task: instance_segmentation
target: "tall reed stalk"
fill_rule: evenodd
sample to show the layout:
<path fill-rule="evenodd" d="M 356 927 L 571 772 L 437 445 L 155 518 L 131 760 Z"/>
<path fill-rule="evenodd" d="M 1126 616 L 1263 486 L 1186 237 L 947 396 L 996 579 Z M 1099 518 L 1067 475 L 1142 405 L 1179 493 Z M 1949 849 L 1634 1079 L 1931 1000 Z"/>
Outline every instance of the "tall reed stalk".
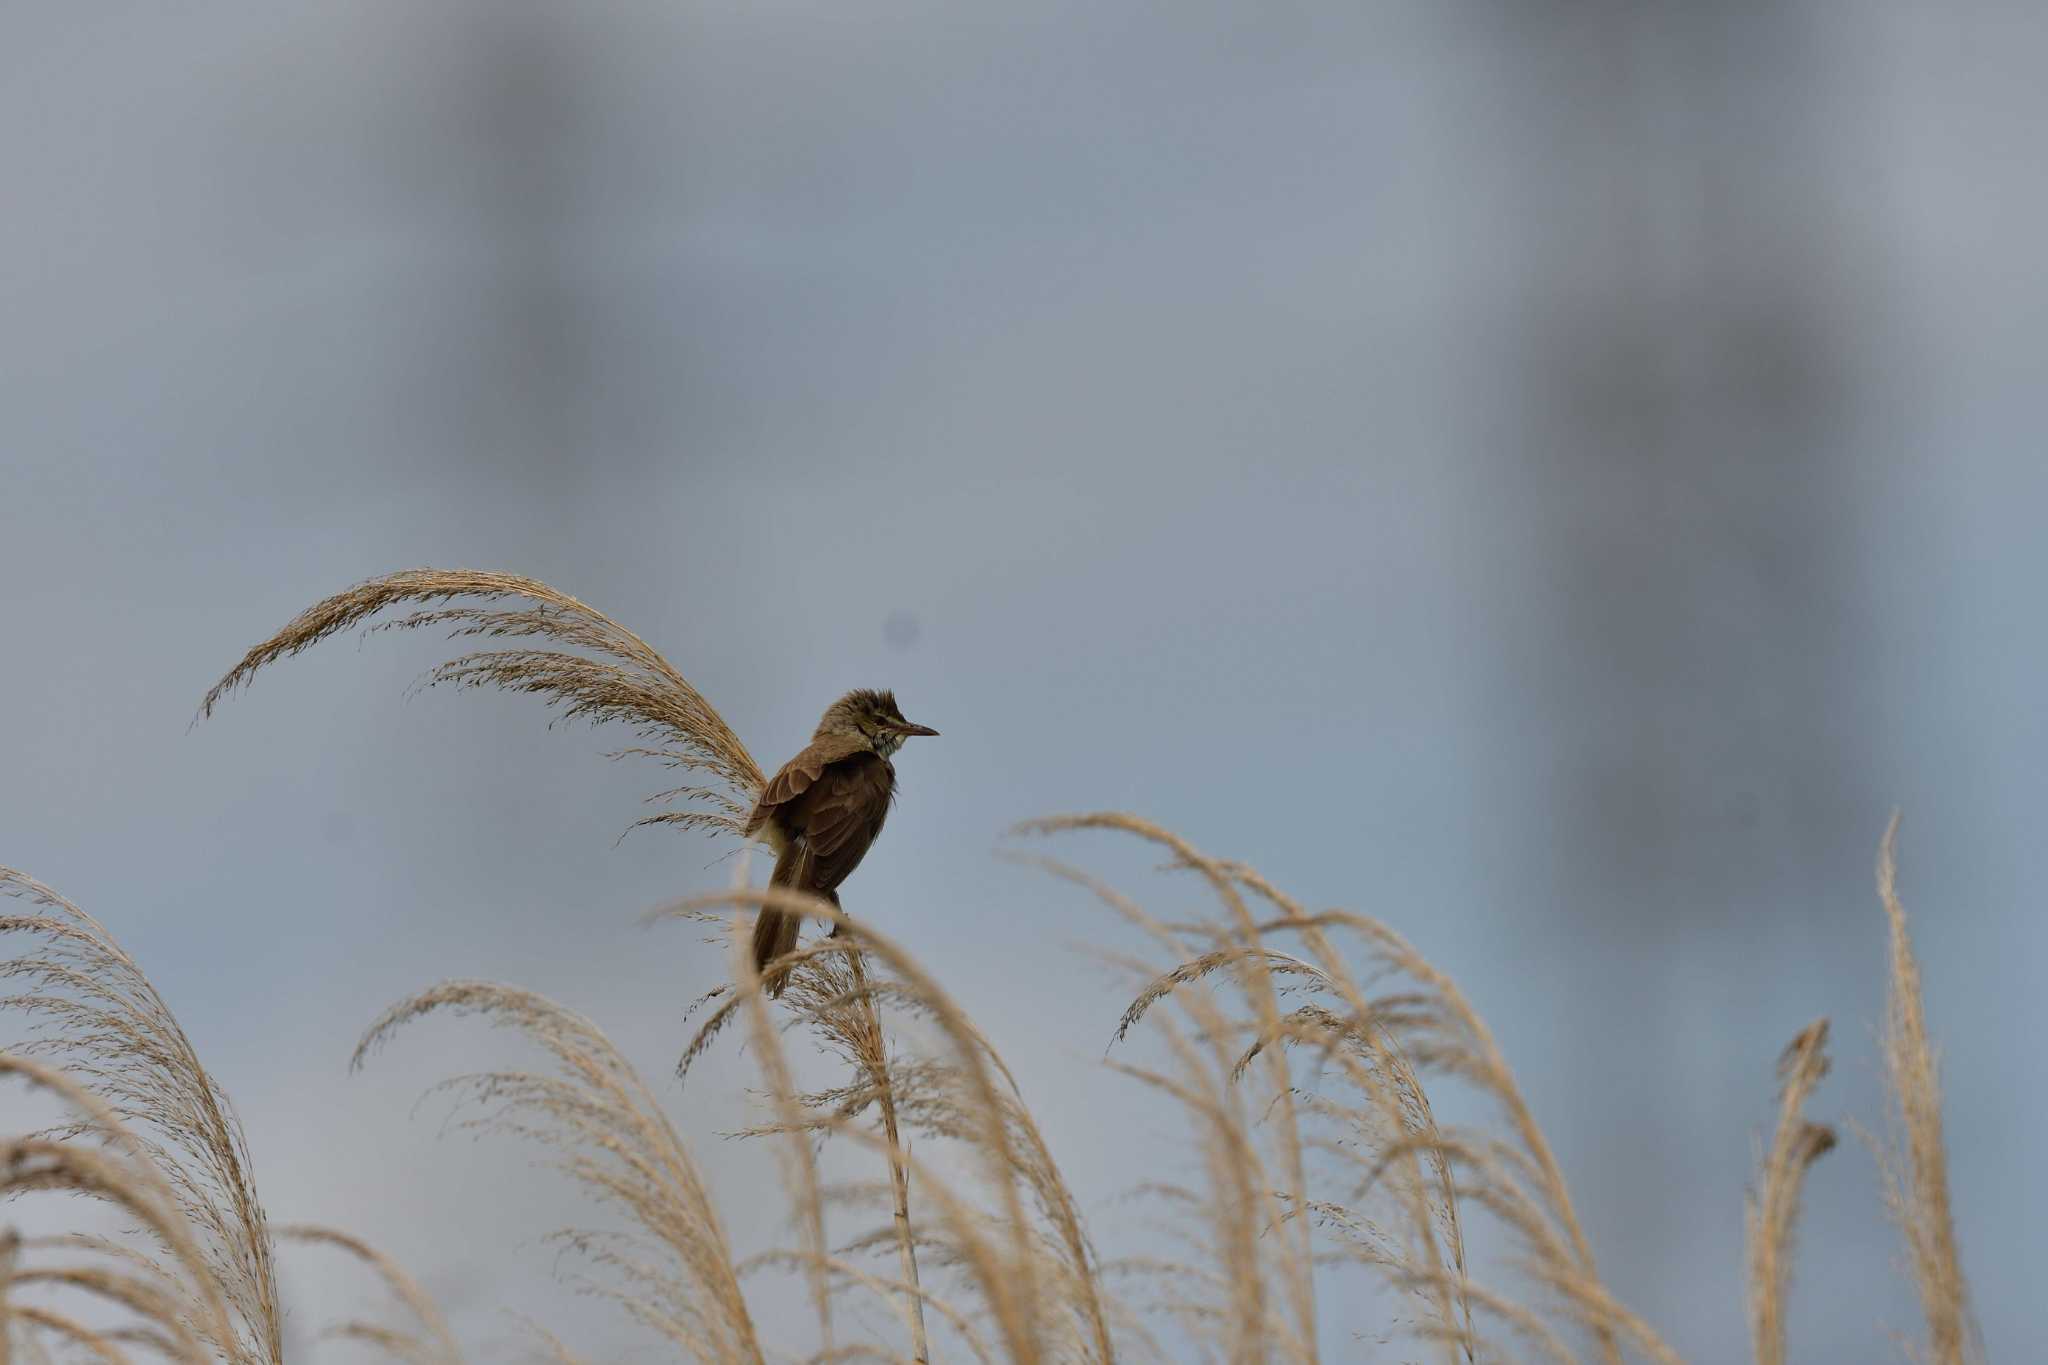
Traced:
<path fill-rule="evenodd" d="M 886 1040 L 867 980 L 864 955 L 856 949 L 847 956 L 860 1016 L 858 1052 L 866 1061 L 864 1069 L 874 1088 L 888 1152 L 893 1203 L 891 1210 L 903 1280 L 914 1291 L 908 1296 L 913 1360 L 918 1365 L 929 1365 L 930 1353 L 910 1211 L 910 1191 L 908 1165 L 898 1123 L 894 1087 L 889 1074 Z"/>

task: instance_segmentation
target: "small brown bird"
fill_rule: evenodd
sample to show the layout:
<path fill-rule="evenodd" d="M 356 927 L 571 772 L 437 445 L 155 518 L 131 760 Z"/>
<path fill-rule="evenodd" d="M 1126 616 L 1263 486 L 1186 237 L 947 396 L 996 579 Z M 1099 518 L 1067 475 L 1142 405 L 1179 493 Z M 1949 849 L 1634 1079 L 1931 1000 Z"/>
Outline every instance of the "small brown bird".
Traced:
<path fill-rule="evenodd" d="M 905 720 L 891 692 L 863 689 L 850 692 L 827 708 L 809 745 L 780 769 L 764 789 L 748 820 L 747 833 L 768 843 L 778 854 L 769 884 L 815 894 L 838 904 L 837 888 L 853 872 L 881 830 L 894 796 L 895 774 L 890 758 L 909 736 L 937 736 L 937 730 Z M 796 947 L 802 916 L 765 907 L 758 917 L 751 943 L 755 967 L 758 972 Z M 768 982 L 771 993 L 779 997 L 787 977 L 779 972 Z"/>

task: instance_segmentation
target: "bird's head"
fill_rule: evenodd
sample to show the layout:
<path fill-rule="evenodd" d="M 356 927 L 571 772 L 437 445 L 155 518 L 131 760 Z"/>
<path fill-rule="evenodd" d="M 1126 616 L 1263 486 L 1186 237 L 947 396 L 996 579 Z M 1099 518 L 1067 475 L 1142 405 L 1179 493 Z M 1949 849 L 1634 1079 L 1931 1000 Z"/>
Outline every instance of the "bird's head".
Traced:
<path fill-rule="evenodd" d="M 847 694 L 831 705 L 823 715 L 814 737 L 845 736 L 862 738 L 885 758 L 891 755 L 911 736 L 937 736 L 937 730 L 907 721 L 903 716 L 892 693 L 880 690 L 858 689 Z"/>

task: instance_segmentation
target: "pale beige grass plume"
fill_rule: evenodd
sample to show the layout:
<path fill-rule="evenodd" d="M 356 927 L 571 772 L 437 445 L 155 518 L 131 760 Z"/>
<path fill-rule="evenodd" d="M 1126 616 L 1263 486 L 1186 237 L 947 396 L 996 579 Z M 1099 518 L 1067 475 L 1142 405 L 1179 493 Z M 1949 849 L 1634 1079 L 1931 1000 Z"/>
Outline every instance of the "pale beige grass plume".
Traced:
<path fill-rule="evenodd" d="M 551 1059 L 550 1071 L 498 1071 L 455 1078 L 439 1087 L 473 1109 L 463 1128 L 504 1131 L 539 1143 L 560 1170 L 583 1187 L 595 1205 L 621 1212 L 638 1231 L 633 1236 L 565 1228 L 552 1236 L 597 1273 L 579 1277 L 579 1286 L 611 1301 L 666 1342 L 683 1359 L 703 1362 L 760 1361 L 761 1354 L 721 1219 L 695 1160 L 645 1084 L 596 1024 L 530 991 L 488 982 L 450 981 L 397 1003 L 372 1024 L 355 1050 L 356 1067 L 397 1031 L 430 1014 L 470 1015 L 521 1035 Z"/>
<path fill-rule="evenodd" d="M 145 1170 L 157 1173 L 156 1191 L 169 1191 L 169 1201 L 143 1222 L 168 1240 L 181 1222 L 204 1264 L 201 1278 L 216 1290 L 227 1311 L 205 1313 L 197 1328 L 208 1347 L 229 1361 L 281 1365 L 283 1345 L 273 1254 L 264 1211 L 249 1178 L 246 1139 L 232 1105 L 206 1070 L 175 1017 L 142 971 L 99 922 L 49 888 L 12 869 L 0 868 L 0 895 L 26 903 L 29 913 L 0 916 L 0 935 L 29 938 L 37 944 L 27 955 L 0 962 L 0 978 L 20 988 L 0 1002 L 44 1031 L 13 1049 L 21 1064 L 45 1059 L 98 1101 L 98 1107 L 82 1107 L 67 1093 L 79 1117 L 51 1137 L 42 1157 L 55 1163 L 84 1161 L 91 1150 L 71 1140 L 89 1136 L 109 1138 L 130 1157 L 126 1171 L 110 1169 L 104 1180 L 126 1182 Z"/>
<path fill-rule="evenodd" d="M 853 1084 L 787 1097 L 774 1121 L 751 1130 L 756 1136 L 800 1132 L 880 1149 L 892 1162 L 895 1226 L 862 1235 L 833 1254 L 828 1268 L 848 1281 L 846 1254 L 909 1241 L 954 1273 L 956 1296 L 940 1296 L 907 1274 L 892 1287 L 870 1277 L 847 1288 L 895 1288 L 939 1314 L 978 1358 L 993 1358 L 984 1338 L 1001 1342 L 1002 1360 L 1108 1362 L 1116 1359 L 1108 1304 L 1075 1202 L 1010 1072 L 992 1045 L 939 983 L 891 937 L 818 898 L 774 887 L 703 895 L 657 914 L 695 917 L 723 906 L 766 907 L 809 915 L 832 924 L 838 932 L 798 950 L 782 1003 L 828 1052 L 854 1065 Z M 761 981 L 742 962 L 737 985 L 706 998 L 715 1004 L 686 1049 L 678 1069 L 684 1075 L 726 1026 L 746 1016 L 755 1055 L 771 1057 L 778 1046 Z M 882 1010 L 929 1024 L 936 1046 L 917 1059 L 892 1056 L 878 1016 Z M 899 1139 L 896 1123 L 931 1142 L 962 1149 L 973 1179 L 912 1151 Z M 913 1223 L 904 1202 L 913 1183 L 938 1216 Z M 880 1113 L 879 1132 L 861 1122 L 871 1108 Z M 914 1351 L 922 1329 L 907 1316 Z M 776 1261 L 798 1264 L 800 1256 L 779 1251 Z"/>
<path fill-rule="evenodd" d="M 1811 1165 L 1837 1144 L 1832 1128 L 1805 1119 L 1805 1106 L 1830 1068 L 1826 1053 L 1829 1023 L 1821 1018 L 1803 1030 L 1789 1044 L 1779 1062 L 1780 1095 L 1778 1120 L 1763 1164 L 1759 1189 L 1753 1192 L 1745 1211 L 1749 1308 L 1756 1365 L 1786 1365 L 1786 1301 L 1789 1291 L 1794 1234 L 1805 1177 Z"/>
<path fill-rule="evenodd" d="M 446 627 L 451 638 L 541 640 L 564 648 L 523 645 L 468 651 L 431 669 L 420 681 L 422 686 L 488 687 L 540 696 L 560 709 L 563 717 L 616 722 L 659 742 L 657 746 L 622 749 L 614 756 L 646 756 L 711 780 L 659 792 L 649 800 L 677 798 L 709 809 L 672 809 L 646 817 L 640 825 L 666 824 L 740 836 L 753 798 L 767 780 L 747 749 L 713 707 L 667 660 L 637 635 L 599 611 L 534 579 L 494 572 L 421 568 L 369 580 L 314 604 L 248 653 L 204 695 L 199 716 L 210 716 L 225 696 L 249 683 L 261 668 L 401 605 L 420 609 L 370 626 L 373 631 Z M 497 610 L 483 605 L 510 598 L 525 605 Z"/>
<path fill-rule="evenodd" d="M 1599 1279 L 1558 1166 L 1491 1033 L 1454 984 L 1389 927 L 1369 917 L 1334 910 L 1311 913 L 1249 867 L 1209 857 L 1164 829 L 1120 812 L 1032 821 L 1026 833 L 1113 830 L 1161 846 L 1209 887 L 1220 913 L 1195 925 L 1169 927 L 1072 869 L 1055 866 L 1143 928 L 1180 960 L 1148 982 L 1124 1014 L 1120 1037 L 1165 999 L 1181 1004 L 1190 1026 L 1173 1040 L 1180 1072 L 1139 1076 L 1179 1100 L 1235 1161 L 1256 1168 L 1263 1164 L 1223 1081 L 1238 1081 L 1255 1058 L 1270 1063 L 1268 1090 L 1257 1106 L 1282 1179 L 1233 1190 L 1224 1207 L 1256 1202 L 1215 1230 L 1209 1249 L 1220 1258 L 1210 1277 L 1236 1294 L 1235 1316 L 1280 1325 L 1260 1296 L 1253 1263 L 1272 1261 L 1291 1324 L 1279 1335 L 1289 1355 L 1314 1360 L 1314 1338 L 1298 1324 L 1312 1320 L 1313 1284 L 1301 1255 L 1264 1253 L 1268 1227 L 1322 1227 L 1334 1237 L 1336 1254 L 1422 1299 L 1429 1317 L 1417 1334 L 1437 1342 L 1446 1359 L 1478 1360 L 1486 1348 L 1474 1312 L 1482 1308 L 1545 1357 L 1574 1359 L 1554 1325 L 1467 1277 L 1463 1204 L 1485 1210 L 1517 1246 L 1516 1265 L 1554 1295 L 1562 1318 L 1586 1331 L 1600 1359 L 1619 1359 L 1623 1340 L 1651 1361 L 1678 1359 L 1649 1326 L 1617 1302 Z M 1439 1130 L 1419 1078 L 1430 1071 L 1473 1087 L 1496 1104 L 1509 1122 L 1506 1135 Z M 1297 1083 L 1283 1058 L 1295 1046 L 1338 1068 L 1351 1098 L 1328 1093 L 1292 1096 Z M 1336 941 L 1340 935 L 1357 939 L 1367 971 L 1396 989 L 1369 995 Z M 1331 1198 L 1307 1191 L 1302 1152 L 1324 1157 Z M 1234 1016 L 1218 996 L 1196 988 L 1216 976 L 1230 981 L 1250 1012 Z M 1198 1090 L 1184 1079 L 1198 1073 L 1196 1039 L 1207 1049 L 1211 1081 Z M 1278 982 L 1310 1001 L 1283 1013 Z M 1286 954 L 1268 941 L 1277 936 L 1297 938 L 1306 952 Z M 1390 1197 L 1394 1217 L 1382 1221 L 1367 1203 Z"/>
<path fill-rule="evenodd" d="M 0 1274 L 0 1339 L 24 1359 L 44 1359 L 51 1340 L 104 1361 L 168 1360 L 190 1365 L 275 1365 L 283 1360 L 282 1310 L 275 1279 L 275 1239 L 248 1173 L 248 1150 L 239 1119 L 162 997 L 102 924 L 53 890 L 12 869 L 0 868 L 0 894 L 24 905 L 27 913 L 0 914 L 0 935 L 25 937 L 35 945 L 24 955 L 0 961 L 0 978 L 20 988 L 0 999 L 0 1009 L 28 1022 L 31 1034 L 0 1055 L 0 1081 L 40 1092 L 58 1103 L 64 1116 L 45 1130 L 0 1136 L 0 1192 L 9 1198 L 69 1193 L 108 1206 L 127 1230 L 20 1237 L 8 1232 L 10 1256 Z M 458 1365 L 460 1358 L 435 1306 L 398 1266 L 357 1238 L 335 1230 L 287 1230 L 284 1234 L 338 1245 L 372 1266 L 416 1316 L 423 1349 L 394 1354 L 420 1365 Z M 86 1321 L 75 1314 L 81 1301 L 110 1312 L 110 1321 Z M 373 1338 L 382 1328 L 359 1322 L 353 1335 Z M 409 1335 L 393 1331 L 383 1345 L 404 1344 Z"/>
<path fill-rule="evenodd" d="M 1919 968 L 1896 887 L 1896 841 L 1900 818 L 1895 813 L 1885 833 L 1878 858 L 1877 883 L 1888 926 L 1889 982 L 1883 1052 L 1887 1082 L 1896 1108 L 1894 1140 L 1880 1151 L 1887 1206 L 1904 1238 L 1927 1329 L 1924 1358 L 1931 1365 L 1960 1365 L 1977 1354 L 1951 1209 L 1937 1060 L 1928 1032 Z"/>

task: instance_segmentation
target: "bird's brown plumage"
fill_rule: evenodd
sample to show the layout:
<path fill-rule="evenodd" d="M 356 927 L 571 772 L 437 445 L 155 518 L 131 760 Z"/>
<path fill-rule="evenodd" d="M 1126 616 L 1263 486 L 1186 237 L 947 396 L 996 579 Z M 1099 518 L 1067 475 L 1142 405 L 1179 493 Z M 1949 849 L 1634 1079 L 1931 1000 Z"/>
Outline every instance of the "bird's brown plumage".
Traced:
<path fill-rule="evenodd" d="M 767 784 L 748 820 L 747 832 L 770 843 L 778 854 L 770 885 L 806 892 L 838 904 L 837 889 L 858 865 L 881 830 L 895 793 L 895 771 L 888 757 L 907 735 L 937 733 L 904 720 L 889 693 L 855 692 L 840 700 L 827 712 L 812 743 L 782 767 Z M 757 918 L 751 947 L 757 972 L 795 948 L 802 916 L 765 908 Z M 780 995 L 785 978 L 778 972 L 769 978 L 770 992 Z"/>

